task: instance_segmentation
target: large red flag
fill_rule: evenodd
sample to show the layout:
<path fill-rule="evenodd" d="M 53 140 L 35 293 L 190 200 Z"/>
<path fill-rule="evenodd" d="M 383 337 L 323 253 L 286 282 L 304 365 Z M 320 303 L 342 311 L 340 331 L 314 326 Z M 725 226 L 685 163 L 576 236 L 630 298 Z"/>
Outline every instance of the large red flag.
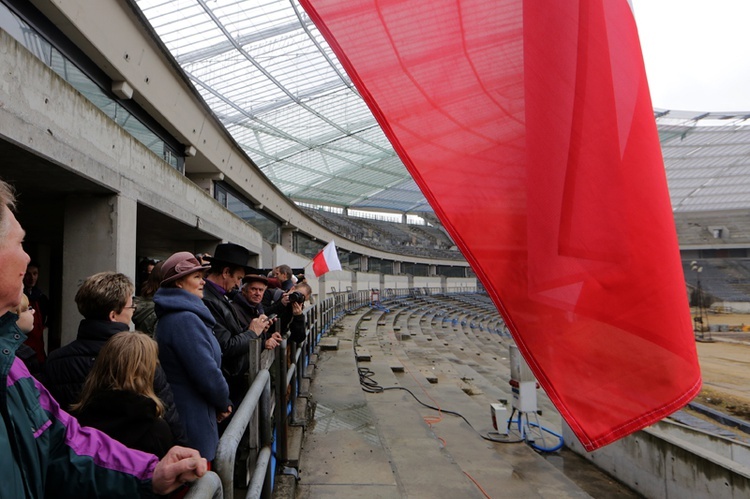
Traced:
<path fill-rule="evenodd" d="M 437 0 L 427 3 L 402 0 L 301 0 L 304 7 L 326 37 L 415 180 L 489 292 L 535 375 L 586 449 L 593 450 L 652 423 L 679 409 L 698 393 L 701 381 L 665 174 L 634 18 L 627 0 L 532 1 L 510 0 Z"/>

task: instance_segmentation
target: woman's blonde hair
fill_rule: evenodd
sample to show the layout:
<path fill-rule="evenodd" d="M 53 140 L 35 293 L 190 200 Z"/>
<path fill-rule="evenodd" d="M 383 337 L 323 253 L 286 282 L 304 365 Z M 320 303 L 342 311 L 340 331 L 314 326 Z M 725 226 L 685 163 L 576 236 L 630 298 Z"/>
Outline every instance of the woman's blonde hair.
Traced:
<path fill-rule="evenodd" d="M 21 300 L 18 306 L 11 309 L 10 311 L 18 315 L 28 310 L 30 304 L 28 298 L 25 294 L 22 294 L 21 299 Z"/>
<path fill-rule="evenodd" d="M 155 371 L 158 364 L 158 344 L 147 335 L 141 332 L 131 332 L 125 331 L 116 334 L 109 339 L 101 350 L 90 373 L 87 377 L 82 390 L 80 402 L 71 406 L 72 411 L 79 411 L 85 407 L 96 393 L 107 390 L 120 390 L 132 392 L 143 395 L 151 399 L 156 403 L 158 417 L 164 413 L 164 406 L 162 402 L 156 395 L 153 388 Z"/>

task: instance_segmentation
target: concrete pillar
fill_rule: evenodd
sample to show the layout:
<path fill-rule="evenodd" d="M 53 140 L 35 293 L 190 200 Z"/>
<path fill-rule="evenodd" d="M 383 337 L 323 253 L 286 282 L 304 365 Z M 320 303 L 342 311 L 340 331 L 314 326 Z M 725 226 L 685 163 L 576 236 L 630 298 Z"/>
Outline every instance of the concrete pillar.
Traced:
<path fill-rule="evenodd" d="M 296 229 L 293 227 L 281 227 L 281 239 L 280 243 L 283 248 L 290 252 L 296 252 L 293 246 L 294 238 L 294 233 Z"/>
<path fill-rule="evenodd" d="M 62 302 L 61 310 L 62 314 L 61 346 L 75 339 L 81 318 L 74 300 L 75 295 L 80 285 L 88 276 L 101 271 L 114 271 L 124 273 L 134 281 L 136 269 L 136 235 L 137 201 L 118 195 L 94 197 L 68 197 L 65 205 L 63 243 Z"/>
<path fill-rule="evenodd" d="M 369 263 L 368 256 L 366 255 L 361 255 L 360 258 L 360 269 L 358 270 L 365 272 L 369 271 Z"/>
<path fill-rule="evenodd" d="M 402 262 L 398 261 L 394 261 L 393 264 L 393 274 L 396 275 L 400 275 L 402 272 L 402 267 L 401 269 Z"/>
<path fill-rule="evenodd" d="M 408 286 L 406 287 L 410 289 L 414 288 L 414 275 L 412 274 L 407 274 L 408 282 Z"/>
<path fill-rule="evenodd" d="M 326 277 L 326 273 L 318 277 L 318 301 L 322 301 L 329 297 L 329 290 L 327 289 L 327 285 L 325 277 Z"/>
<path fill-rule="evenodd" d="M 405 213 L 404 212 L 401 216 L 401 223 L 403 224 L 407 224 L 407 214 Z"/>
<path fill-rule="evenodd" d="M 428 276 L 436 276 L 437 274 L 437 265 L 430 264 L 428 267 Z"/>
<path fill-rule="evenodd" d="M 440 276 L 440 282 L 441 290 L 444 294 L 448 292 L 448 284 L 447 277 L 445 276 Z"/>

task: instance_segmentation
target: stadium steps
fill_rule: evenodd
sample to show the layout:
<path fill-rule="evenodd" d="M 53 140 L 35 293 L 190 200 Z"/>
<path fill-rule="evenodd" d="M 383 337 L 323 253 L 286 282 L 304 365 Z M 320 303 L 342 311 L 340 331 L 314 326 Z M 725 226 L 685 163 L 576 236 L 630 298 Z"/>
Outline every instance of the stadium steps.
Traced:
<path fill-rule="evenodd" d="M 485 433 L 491 429 L 489 403 L 499 397 L 508 398 L 507 360 L 497 357 L 507 339 L 477 328 L 478 319 L 487 329 L 497 319 L 489 318 L 475 319 L 475 328 L 468 325 L 475 311 L 467 312 L 462 304 L 436 299 L 428 303 L 423 300 L 406 300 L 388 310 L 364 309 L 344 319 L 336 333 L 341 345 L 339 350 L 320 352 L 315 377 L 309 390 L 317 406 L 316 421 L 309 425 L 300 456 L 300 478 L 297 497 L 485 497 L 471 479 L 479 483 L 490 497 L 590 497 L 532 449 L 523 444 L 495 444 L 481 439 L 463 419 L 420 406 L 406 390 L 390 389 L 380 393 L 364 393 L 359 385 L 353 350 L 361 348 L 371 353 L 371 361 L 359 363 L 360 372 L 368 368 L 377 386 L 407 388 L 425 403 L 461 413 L 479 431 Z M 469 395 L 461 378 L 470 379 L 478 394 Z M 396 332 L 410 332 L 409 339 L 398 339 Z M 393 372 L 393 364 L 403 365 L 404 372 Z M 488 347 L 493 341 L 498 344 L 494 351 Z"/>

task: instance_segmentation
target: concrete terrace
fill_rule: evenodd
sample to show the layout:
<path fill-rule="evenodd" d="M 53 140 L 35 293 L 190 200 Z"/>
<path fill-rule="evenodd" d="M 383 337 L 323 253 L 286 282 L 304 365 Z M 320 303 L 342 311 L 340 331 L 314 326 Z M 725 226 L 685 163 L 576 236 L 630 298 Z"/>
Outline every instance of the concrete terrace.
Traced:
<path fill-rule="evenodd" d="M 288 476 L 279 478 L 275 497 L 387 497 L 477 497 L 640 497 L 567 450 L 545 456 L 524 443 L 495 443 L 481 438 L 492 430 L 490 404 L 502 399 L 511 401 L 508 345 L 512 341 L 503 329 L 503 323 L 491 303 L 479 295 L 467 297 L 424 296 L 355 311 L 344 317 L 321 343 L 309 389 L 310 405 L 315 407 L 314 420 L 306 426 L 298 459 L 299 482 Z M 541 425 L 561 434 L 561 419 L 541 389 L 538 393 Z M 428 408 L 415 401 L 414 397 L 439 410 Z M 460 413 L 466 420 L 449 413 Z"/>

